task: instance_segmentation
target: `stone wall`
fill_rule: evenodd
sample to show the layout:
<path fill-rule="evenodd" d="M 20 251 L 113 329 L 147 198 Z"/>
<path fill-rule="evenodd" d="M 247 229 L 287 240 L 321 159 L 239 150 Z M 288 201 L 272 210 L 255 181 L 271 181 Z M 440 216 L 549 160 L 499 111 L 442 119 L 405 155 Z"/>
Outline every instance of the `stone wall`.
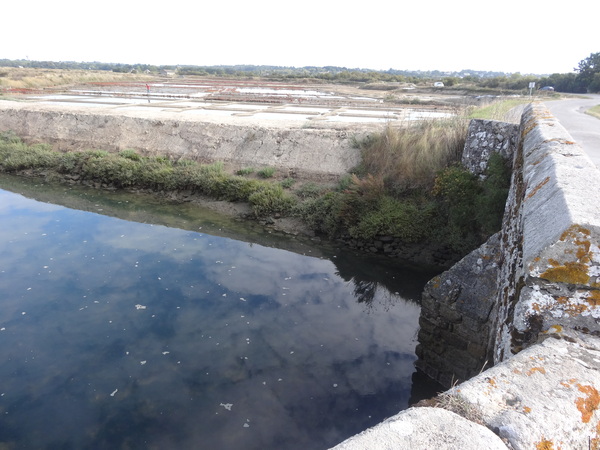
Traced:
<path fill-rule="evenodd" d="M 510 201 L 503 228 L 502 249 L 505 269 L 498 282 L 498 310 L 494 328 L 498 331 L 489 343 L 493 345 L 495 362 L 503 361 L 524 348 L 535 343 L 541 334 L 551 329 L 573 329 L 600 335 L 600 172 L 581 148 L 542 104 L 534 104 L 526 109 L 521 120 L 519 154 L 520 174 L 516 174 L 511 188 Z"/>
<path fill-rule="evenodd" d="M 470 378 L 480 372 L 491 358 L 491 353 L 487 345 L 487 337 L 494 333 L 489 318 L 495 303 L 497 293 L 496 288 L 499 260 L 499 242 L 500 236 L 498 232 L 477 250 L 472 252 L 455 265 L 451 269 L 432 279 L 426 286 L 422 296 L 421 311 L 419 322 L 420 327 L 416 352 L 418 359 L 415 365 L 430 377 L 446 388 Z"/>
<path fill-rule="evenodd" d="M 462 157 L 462 164 L 473 173 L 480 176 L 485 172 L 489 159 L 493 153 L 499 153 L 505 158 L 512 161 L 517 143 L 519 126 L 515 124 L 490 120 L 476 119 L 470 121 L 467 133 L 467 137 Z"/>
<path fill-rule="evenodd" d="M 600 172 L 566 131 L 542 104 L 531 104 L 524 110 L 519 130 L 511 186 L 501 232 L 449 270 L 429 283 L 423 296 L 418 367 L 447 385 L 472 375 L 486 358 L 493 366 L 451 389 L 430 404 L 457 412 L 465 420 L 485 427 L 496 435 L 490 437 L 476 427 L 469 429 L 453 416 L 440 417 L 433 408 L 412 408 L 340 444 L 337 449 L 409 448 L 422 449 L 445 445 L 452 448 L 569 449 L 600 449 L 600 283 Z M 418 423 L 432 423 L 432 429 L 420 429 Z"/>
<path fill-rule="evenodd" d="M 411 243 L 404 242 L 401 238 L 389 236 L 377 236 L 373 240 L 365 241 L 346 236 L 338 239 L 347 247 L 374 254 L 387 256 L 405 261 L 409 261 L 422 266 L 446 269 L 451 268 L 463 255 L 447 246 L 427 242 Z"/>
<path fill-rule="evenodd" d="M 493 361 L 493 352 L 488 340 L 496 333 L 490 318 L 496 316 L 497 281 L 500 268 L 500 234 L 496 234 L 480 247 L 442 274 L 429 282 L 423 293 L 417 351 L 417 367 L 443 386 L 448 388 L 477 374 Z M 462 164 L 476 175 L 483 176 L 492 154 L 497 152 L 510 161 L 514 160 L 519 133 L 517 124 L 478 119 L 470 121 L 462 157 Z"/>

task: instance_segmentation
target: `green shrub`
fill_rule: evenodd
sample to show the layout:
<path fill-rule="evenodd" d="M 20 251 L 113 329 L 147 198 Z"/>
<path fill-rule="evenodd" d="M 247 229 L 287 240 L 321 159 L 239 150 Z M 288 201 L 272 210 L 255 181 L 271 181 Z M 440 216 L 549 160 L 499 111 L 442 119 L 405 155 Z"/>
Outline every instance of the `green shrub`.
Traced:
<path fill-rule="evenodd" d="M 263 168 L 258 170 L 257 175 L 262 178 L 271 178 L 275 175 L 276 169 L 272 167 L 265 167 Z"/>
<path fill-rule="evenodd" d="M 360 215 L 355 225 L 351 226 L 349 230 L 351 236 L 358 239 L 369 240 L 382 235 L 392 236 L 401 238 L 405 242 L 419 242 L 430 236 L 430 224 L 435 214 L 435 205 L 430 203 L 423 206 L 418 204 L 411 199 L 399 200 L 389 196 L 382 196 L 374 207 Z"/>
<path fill-rule="evenodd" d="M 324 191 L 323 187 L 313 182 L 307 182 L 299 187 L 299 188 L 295 190 L 295 194 L 302 199 L 313 198 L 320 196 Z"/>
<path fill-rule="evenodd" d="M 294 199 L 288 194 L 278 185 L 264 185 L 264 187 L 255 192 L 248 197 L 248 199 L 256 216 L 259 217 L 265 216 L 276 213 L 280 213 L 284 214 L 292 210 L 295 203 Z"/>
<path fill-rule="evenodd" d="M 210 174 L 223 174 L 224 172 L 224 163 L 219 161 L 220 162 L 215 162 L 211 164 L 208 164 L 199 166 L 199 169 L 201 173 Z"/>
<path fill-rule="evenodd" d="M 289 189 L 290 188 L 295 184 L 296 180 L 290 177 L 285 177 L 280 183 L 281 187 L 285 189 Z"/>
<path fill-rule="evenodd" d="M 509 162 L 503 158 L 499 153 L 493 153 L 489 160 L 486 173 L 486 177 L 482 183 L 482 190 L 477 199 L 476 206 L 477 220 L 481 228 L 481 232 L 485 235 L 490 235 L 497 231 L 501 228 L 506 201 L 510 187 L 511 169 Z"/>
<path fill-rule="evenodd" d="M 236 175 L 245 176 L 245 175 L 249 175 L 255 172 L 255 169 L 251 167 L 247 168 L 243 168 L 236 171 Z"/>
<path fill-rule="evenodd" d="M 118 153 L 123 158 L 130 159 L 134 161 L 139 161 L 143 158 L 142 157 L 132 149 L 126 149 Z"/>
<path fill-rule="evenodd" d="M 341 212 L 345 205 L 344 199 L 346 194 L 339 192 L 328 192 L 323 195 L 305 200 L 294 208 L 294 214 L 302 219 L 315 232 L 322 233 L 330 237 L 334 237 L 340 235 L 343 231 L 343 225 L 340 220 Z"/>
<path fill-rule="evenodd" d="M 174 165 L 181 167 L 185 167 L 194 166 L 198 164 L 195 161 L 187 159 L 178 159 L 175 163 Z"/>

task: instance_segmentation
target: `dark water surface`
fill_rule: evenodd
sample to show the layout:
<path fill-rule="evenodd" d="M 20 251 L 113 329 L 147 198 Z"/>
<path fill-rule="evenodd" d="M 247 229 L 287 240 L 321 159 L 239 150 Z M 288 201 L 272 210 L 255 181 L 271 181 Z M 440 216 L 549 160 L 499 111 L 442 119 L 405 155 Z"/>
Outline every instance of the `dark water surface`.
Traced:
<path fill-rule="evenodd" d="M 388 260 L 372 259 L 269 234 L 191 205 L 173 205 L 145 196 L 60 187 L 0 176 L 0 448 L 107 449 L 324 449 L 407 407 L 412 394 L 420 290 L 431 274 L 392 265 Z"/>

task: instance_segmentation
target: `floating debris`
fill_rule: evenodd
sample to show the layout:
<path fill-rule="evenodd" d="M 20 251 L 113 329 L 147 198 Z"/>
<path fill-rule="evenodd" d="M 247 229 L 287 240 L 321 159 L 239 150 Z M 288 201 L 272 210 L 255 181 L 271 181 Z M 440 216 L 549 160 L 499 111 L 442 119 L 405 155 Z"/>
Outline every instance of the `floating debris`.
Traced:
<path fill-rule="evenodd" d="M 136 303 L 135 308 L 138 310 L 145 310 L 146 308 L 146 306 L 145 305 L 137 304 Z"/>
<path fill-rule="evenodd" d="M 140 362 L 141 365 L 144 365 L 148 362 L 145 360 L 141 361 Z"/>
<path fill-rule="evenodd" d="M 115 395 L 118 391 L 118 389 L 116 389 L 109 395 L 112 397 L 116 396 Z"/>
<path fill-rule="evenodd" d="M 223 406 L 226 410 L 231 411 L 233 404 L 229 403 L 220 403 L 219 407 L 220 406 Z"/>

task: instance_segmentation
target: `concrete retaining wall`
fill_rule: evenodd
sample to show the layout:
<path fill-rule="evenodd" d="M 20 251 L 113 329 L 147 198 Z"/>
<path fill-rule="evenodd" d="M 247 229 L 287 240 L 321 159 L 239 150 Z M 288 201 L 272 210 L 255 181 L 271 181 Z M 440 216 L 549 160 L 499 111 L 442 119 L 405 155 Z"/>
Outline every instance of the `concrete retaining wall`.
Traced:
<path fill-rule="evenodd" d="M 425 370 L 438 371 L 448 380 L 453 365 L 462 358 L 470 368 L 468 346 L 478 339 L 496 365 L 443 394 L 436 405 L 450 409 L 494 432 L 494 439 L 482 434 L 480 429 L 460 427 L 459 437 L 453 429 L 454 417 L 437 417 L 430 408 L 412 408 L 341 444 L 335 449 L 433 448 L 429 435 L 435 435 L 441 448 L 600 449 L 600 278 L 600 172 L 543 104 L 532 104 L 525 109 L 519 129 L 512 184 L 501 233 L 447 272 L 431 282 L 424 296 L 425 316 L 421 323 L 427 337 L 438 332 L 440 350 L 432 357 L 421 349 Z M 467 328 L 473 316 L 483 318 L 489 310 L 488 320 Z M 485 288 L 476 293 L 478 284 L 489 285 L 490 275 L 495 282 L 492 290 Z M 433 423 L 433 429 L 419 429 L 415 423 Z M 457 379 L 470 374 L 457 371 L 452 378 Z M 454 351 L 462 347 L 463 355 Z M 474 448 L 464 443 L 475 442 Z"/>
<path fill-rule="evenodd" d="M 48 143 L 61 150 L 101 149 L 111 151 L 133 149 L 145 155 L 167 155 L 173 158 L 185 158 L 207 163 L 218 161 L 223 162 L 233 169 L 248 167 L 258 168 L 268 166 L 275 167 L 285 175 L 323 180 L 334 180 L 345 174 L 360 162 L 360 151 L 352 145 L 355 138 L 359 139 L 371 130 L 356 126 L 321 127 L 307 128 L 297 122 L 273 121 L 268 125 L 253 119 L 221 117 L 194 116 L 190 113 L 154 110 L 146 111 L 100 107 L 84 108 L 71 105 L 56 105 L 22 102 L 0 101 L 0 132 L 12 131 L 29 143 L 39 142 Z"/>

